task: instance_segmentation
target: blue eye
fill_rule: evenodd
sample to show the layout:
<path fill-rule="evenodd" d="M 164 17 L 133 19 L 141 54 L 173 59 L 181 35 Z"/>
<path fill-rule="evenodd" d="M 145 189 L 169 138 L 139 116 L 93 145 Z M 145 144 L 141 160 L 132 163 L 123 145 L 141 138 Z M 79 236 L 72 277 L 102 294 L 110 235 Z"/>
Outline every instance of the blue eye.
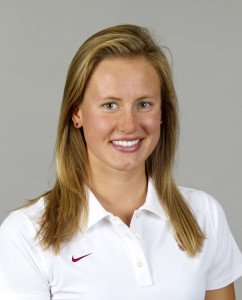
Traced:
<path fill-rule="evenodd" d="M 104 107 L 111 110 L 112 109 L 118 108 L 116 107 L 118 106 L 114 103 L 111 102 L 109 103 L 104 104 Z"/>
<path fill-rule="evenodd" d="M 148 102 L 142 102 L 138 104 L 138 108 L 144 109 L 150 107 L 151 104 Z"/>

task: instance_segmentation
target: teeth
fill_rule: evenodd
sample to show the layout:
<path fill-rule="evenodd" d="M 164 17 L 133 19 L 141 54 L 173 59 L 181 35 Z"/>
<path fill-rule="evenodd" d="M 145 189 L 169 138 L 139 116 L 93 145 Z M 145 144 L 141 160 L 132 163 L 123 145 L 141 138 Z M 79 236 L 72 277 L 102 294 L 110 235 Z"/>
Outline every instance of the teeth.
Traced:
<path fill-rule="evenodd" d="M 116 145 L 127 147 L 128 147 L 132 146 L 136 144 L 141 140 L 137 139 L 139 140 L 129 141 L 112 141 L 112 143 L 114 143 Z"/>

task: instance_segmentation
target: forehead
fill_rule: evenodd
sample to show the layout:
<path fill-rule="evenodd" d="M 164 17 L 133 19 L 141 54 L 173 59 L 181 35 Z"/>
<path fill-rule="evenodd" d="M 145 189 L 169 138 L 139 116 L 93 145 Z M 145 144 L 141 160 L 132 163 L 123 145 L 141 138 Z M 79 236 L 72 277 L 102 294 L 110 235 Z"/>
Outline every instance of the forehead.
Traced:
<path fill-rule="evenodd" d="M 110 71 L 115 71 L 118 69 L 123 71 L 127 70 L 128 72 L 131 69 L 139 71 L 150 71 L 155 73 L 158 75 L 157 71 L 151 62 L 146 58 L 142 56 L 138 56 L 136 57 L 114 57 L 106 58 L 97 63 L 93 70 L 91 74 L 91 78 L 92 77 L 94 73 L 98 73 Z"/>
<path fill-rule="evenodd" d="M 143 57 L 131 58 L 124 58 L 111 58 L 105 59 L 98 63 L 95 68 L 91 75 L 87 85 L 85 93 L 91 93 L 95 91 L 102 94 L 108 92 L 130 93 L 135 91 L 140 93 L 151 92 L 155 94 L 160 93 L 160 82 L 158 74 L 156 70 L 150 61 Z"/>

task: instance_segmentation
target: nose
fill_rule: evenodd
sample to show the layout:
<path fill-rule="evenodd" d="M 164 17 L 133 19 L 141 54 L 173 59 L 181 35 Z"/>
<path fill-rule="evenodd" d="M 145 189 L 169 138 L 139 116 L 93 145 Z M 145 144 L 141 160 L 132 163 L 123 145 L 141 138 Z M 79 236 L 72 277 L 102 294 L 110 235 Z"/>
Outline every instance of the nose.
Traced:
<path fill-rule="evenodd" d="M 133 133 L 136 131 L 137 127 L 137 119 L 135 114 L 136 113 L 131 110 L 127 110 L 123 111 L 120 117 L 119 124 L 119 130 L 124 133 L 129 134 Z"/>

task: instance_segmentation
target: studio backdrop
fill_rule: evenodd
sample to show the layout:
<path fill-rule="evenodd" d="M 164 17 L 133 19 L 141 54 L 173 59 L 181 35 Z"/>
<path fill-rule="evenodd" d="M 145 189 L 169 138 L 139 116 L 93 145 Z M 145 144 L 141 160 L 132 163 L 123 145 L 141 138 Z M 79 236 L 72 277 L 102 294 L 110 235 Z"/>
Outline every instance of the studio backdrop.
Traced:
<path fill-rule="evenodd" d="M 241 250 L 242 248 L 242 223 L 241 219 L 242 205 L 242 95 L 241 91 L 242 81 L 242 2 L 235 0 L 228 1 L 224 0 L 203 1 L 185 0 L 136 0 L 122 1 L 104 0 L 100 1 L 68 0 L 0 0 L 0 141 L 1 145 L 0 166 L 1 185 L 0 212 L 0 224 L 11 210 L 50 189 L 54 181 L 56 163 L 52 163 L 56 136 L 58 118 L 67 69 L 74 54 L 87 37 L 103 28 L 117 24 L 130 23 L 148 27 L 154 31 L 160 43 L 167 46 L 173 55 L 169 59 L 173 65 L 174 79 L 179 101 L 181 129 L 180 139 L 175 169 L 175 176 L 177 184 L 206 191 L 218 200 L 224 208 L 232 232 Z M 237 298 L 242 300 L 242 279 L 237 281 Z"/>

